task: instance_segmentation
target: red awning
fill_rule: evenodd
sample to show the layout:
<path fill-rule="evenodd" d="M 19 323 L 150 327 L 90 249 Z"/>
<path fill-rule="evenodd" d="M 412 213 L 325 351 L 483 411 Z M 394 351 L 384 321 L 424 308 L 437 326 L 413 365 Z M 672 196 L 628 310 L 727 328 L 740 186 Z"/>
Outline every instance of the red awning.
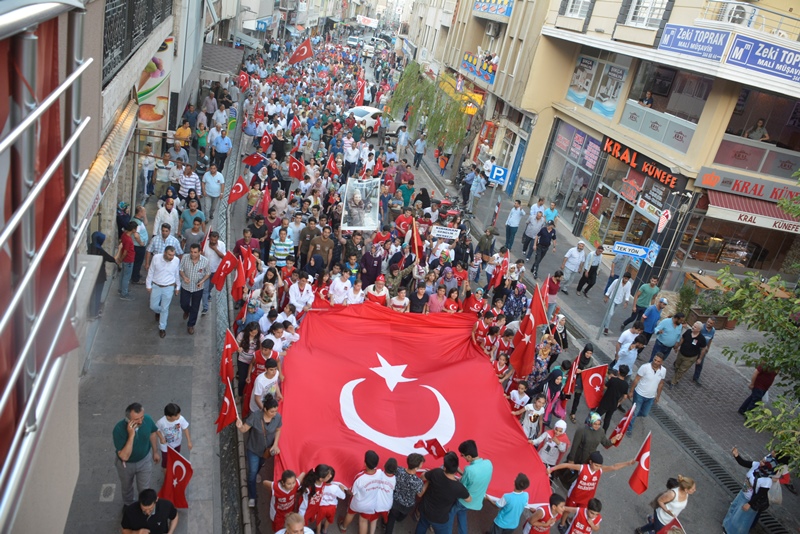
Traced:
<path fill-rule="evenodd" d="M 304 26 L 300 25 L 296 25 L 295 28 L 301 33 L 305 31 L 305 30 Z"/>
<path fill-rule="evenodd" d="M 800 234 L 800 220 L 789 215 L 779 208 L 778 204 L 770 202 L 713 190 L 708 190 L 709 207 L 707 213 L 709 217 L 738 222 L 755 226 Z"/>

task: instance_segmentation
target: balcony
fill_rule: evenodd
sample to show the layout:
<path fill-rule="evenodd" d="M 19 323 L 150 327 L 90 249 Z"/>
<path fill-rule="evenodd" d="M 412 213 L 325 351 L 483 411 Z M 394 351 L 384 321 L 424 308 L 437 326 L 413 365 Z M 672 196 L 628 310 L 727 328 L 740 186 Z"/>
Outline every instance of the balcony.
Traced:
<path fill-rule="evenodd" d="M 475 0 L 473 6 L 473 15 L 490 20 L 502 22 L 508 22 L 511 15 L 514 4 L 514 0 Z"/>
<path fill-rule="evenodd" d="M 473 54 L 469 52 L 465 52 L 461 64 L 461 69 L 471 75 L 483 82 L 490 84 L 494 84 L 496 71 L 497 67 Z"/>
<path fill-rule="evenodd" d="M 744 170 L 756 172 L 778 177 L 794 180 L 793 175 L 800 167 L 800 152 L 778 147 L 770 143 L 753 140 L 743 137 L 730 134 L 725 134 L 715 158 L 714 163 Z"/>
<path fill-rule="evenodd" d="M 297 0 L 280 0 L 279 9 L 285 11 L 291 11 L 297 9 L 298 5 Z"/>
<path fill-rule="evenodd" d="M 767 34 L 794 42 L 798 41 L 800 37 L 800 18 L 749 3 L 724 0 L 706 0 L 705 5 L 701 11 L 698 20 L 719 24 L 730 29 L 741 30 L 741 33 L 752 35 Z"/>
<path fill-rule="evenodd" d="M 636 100 L 628 100 L 625 105 L 620 124 L 639 133 L 682 153 L 687 153 L 696 128 L 696 124 L 673 115 L 642 106 Z"/>

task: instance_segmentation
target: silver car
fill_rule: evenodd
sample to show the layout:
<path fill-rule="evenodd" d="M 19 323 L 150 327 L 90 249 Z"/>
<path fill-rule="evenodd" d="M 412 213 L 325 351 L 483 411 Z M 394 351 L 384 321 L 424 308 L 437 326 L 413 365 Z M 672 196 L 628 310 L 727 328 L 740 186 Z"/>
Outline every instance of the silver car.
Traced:
<path fill-rule="evenodd" d="M 372 137 L 375 129 L 376 118 L 383 113 L 384 117 L 389 116 L 386 112 L 382 112 L 376 108 L 368 106 L 358 106 L 347 111 L 346 116 L 349 116 L 352 112 L 359 123 L 363 120 L 366 123 L 365 132 L 366 139 Z M 406 126 L 405 122 L 390 117 L 390 122 L 387 128 L 387 136 L 396 137 L 398 131 L 401 126 Z"/>

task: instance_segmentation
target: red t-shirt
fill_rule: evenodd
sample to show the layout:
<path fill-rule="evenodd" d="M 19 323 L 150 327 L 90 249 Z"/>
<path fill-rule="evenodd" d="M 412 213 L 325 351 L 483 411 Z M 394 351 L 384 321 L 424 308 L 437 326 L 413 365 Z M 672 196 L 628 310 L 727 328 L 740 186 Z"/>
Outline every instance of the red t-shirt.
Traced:
<path fill-rule="evenodd" d="M 132 237 L 126 233 L 123 233 L 121 237 L 121 242 L 123 249 L 125 252 L 125 257 L 122 261 L 125 263 L 134 263 L 135 253 L 134 247 L 134 243 Z"/>
<path fill-rule="evenodd" d="M 549 280 L 548 284 L 547 291 L 549 295 L 557 295 L 560 289 L 560 282 L 556 281 L 554 278 L 550 277 Z"/>
<path fill-rule="evenodd" d="M 377 232 L 374 237 L 373 239 L 373 243 L 383 244 L 384 243 L 390 239 L 391 239 L 391 234 L 388 232 L 384 233 L 380 232 Z"/>
<path fill-rule="evenodd" d="M 466 280 L 469 274 L 467 270 L 463 269 L 465 270 L 454 269 L 453 271 L 453 275 L 458 281 L 458 286 L 461 286 L 464 281 Z"/>
<path fill-rule="evenodd" d="M 395 221 L 397 231 L 400 236 L 404 237 L 409 230 L 413 222 L 413 217 L 404 215 L 400 215 Z"/>
<path fill-rule="evenodd" d="M 459 312 L 457 311 L 461 309 L 461 307 L 460 303 L 456 300 L 450 299 L 449 298 L 445 301 L 444 308 L 446 310 L 452 312 Z"/>

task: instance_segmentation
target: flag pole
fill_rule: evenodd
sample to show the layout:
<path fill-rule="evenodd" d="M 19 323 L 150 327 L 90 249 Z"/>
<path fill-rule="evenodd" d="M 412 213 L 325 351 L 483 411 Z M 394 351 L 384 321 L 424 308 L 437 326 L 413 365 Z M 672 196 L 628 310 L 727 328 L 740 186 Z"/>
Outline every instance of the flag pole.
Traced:
<path fill-rule="evenodd" d="M 233 391 L 230 379 L 228 379 L 227 383 L 227 387 L 228 387 L 231 394 L 231 396 L 234 400 L 233 404 L 237 420 L 238 419 L 240 419 L 240 415 L 236 404 L 235 399 L 236 398 Z"/>

